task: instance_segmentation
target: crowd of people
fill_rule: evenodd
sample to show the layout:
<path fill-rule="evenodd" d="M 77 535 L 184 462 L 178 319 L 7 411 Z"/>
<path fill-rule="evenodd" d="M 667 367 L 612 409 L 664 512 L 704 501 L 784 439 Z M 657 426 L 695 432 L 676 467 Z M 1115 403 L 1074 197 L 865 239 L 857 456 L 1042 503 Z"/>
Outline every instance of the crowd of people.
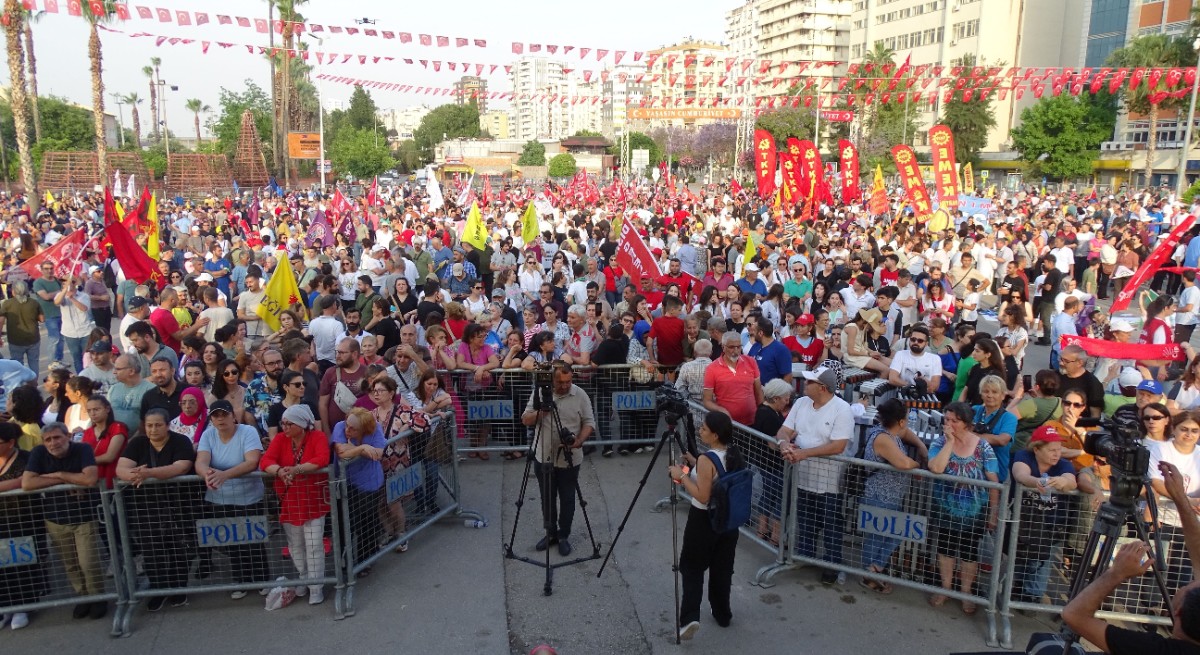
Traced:
<path fill-rule="evenodd" d="M 537 226 L 529 226 L 519 183 L 480 208 L 485 243 L 462 238 L 467 205 L 441 204 L 418 186 L 399 186 L 337 218 L 333 245 L 311 239 L 315 212 L 328 204 L 317 192 L 162 203 L 159 274 L 145 283 L 126 278 L 119 261 L 94 241 L 77 268 L 44 261 L 34 276 L 19 266 L 76 230 L 97 231 L 103 219 L 102 197 L 70 195 L 31 216 L 21 196 L 6 199 L 6 298 L 0 302 L 0 337 L 11 358 L 0 363 L 13 439 L 0 427 L 0 489 L 199 474 L 215 511 L 244 512 L 262 499 L 262 484 L 244 476 L 258 470 L 276 479 L 276 492 L 304 507 L 284 514 L 290 551 L 300 578 L 322 576 L 320 491 L 295 482 L 338 458 L 357 458 L 352 478 L 358 522 L 383 537 L 404 533 L 404 511 L 383 507 L 382 479 L 397 467 L 421 460 L 433 485 L 416 491 L 416 512 L 436 512 L 437 459 L 392 438 L 444 411 L 462 416 L 471 397 L 501 384 L 501 372 L 552 364 L 575 368 L 624 364 L 632 386 L 673 382 L 706 408 L 776 438 L 782 459 L 798 465 L 801 552 L 841 564 L 842 470 L 825 455 L 859 455 L 901 470 L 920 466 L 947 475 L 1019 485 L 1046 495 L 1078 489 L 1097 503 L 1109 481 L 1104 464 L 1081 450 L 1089 420 L 1135 403 L 1155 458 L 1182 469 L 1189 497 L 1200 499 L 1200 459 L 1187 439 L 1200 417 L 1199 362 L 1188 344 L 1200 307 L 1194 269 L 1200 264 L 1200 240 L 1191 231 L 1170 258 L 1185 272 L 1157 274 L 1128 312 L 1110 316 L 1107 304 L 1188 208 L 1153 190 L 1118 195 L 1001 191 L 982 215 L 955 213 L 948 229 L 935 233 L 903 211 L 872 217 L 861 202 L 786 209 L 721 184 L 682 196 L 645 181 L 617 200 L 538 199 Z M 938 568 L 943 589 L 972 593 L 979 556 L 979 536 L 994 527 L 998 510 L 995 490 L 935 488 Z M 859 445 L 853 423 L 862 406 L 841 398 L 849 373 L 938 395 L 945 417 L 944 434 L 927 444 L 916 439 L 903 406 L 878 406 L 878 424 Z M 1060 340 L 1073 334 L 1119 342 L 1182 343 L 1187 362 L 1098 358 Z M 259 313 L 266 283 L 279 266 L 290 267 L 303 293 L 272 329 Z M 659 274 L 632 279 L 619 257 L 622 221 L 650 246 Z M 75 592 L 92 592 L 96 545 L 54 537 L 60 557 L 80 560 Z M 866 481 L 865 498 L 885 509 L 907 494 L 903 476 L 877 475 Z M 1049 529 L 1027 545 L 1033 562 L 1046 563 L 1068 531 Z M 1045 566 L 1022 572 L 1019 593 L 1037 602 L 1045 594 Z M 897 543 L 873 539 L 863 569 L 884 572 Z M 486 421 L 463 432 L 461 445 L 488 446 L 494 438 Z M 247 551 L 238 564 L 246 581 L 258 581 L 260 556 Z M 778 508 L 759 524 L 764 538 L 776 538 Z M 559 551 L 569 552 L 570 513 L 562 512 Z M 181 563 L 172 561 L 154 583 L 169 589 Z M 527 443 L 506 443 L 505 459 L 523 458 Z M 1062 515 L 1048 502 L 1032 508 L 1052 523 Z M 77 517 L 45 518 L 52 536 Z M 602 445 L 601 456 L 628 455 L 633 447 Z M 611 415 L 582 422 L 602 436 Z M 884 594 L 891 586 L 866 578 L 863 585 Z M 822 582 L 843 583 L 844 575 L 828 570 Z M 233 497 L 225 490 L 234 479 L 246 482 Z M 1191 578 L 1181 561 L 1175 585 Z M 313 584 L 309 602 L 321 602 L 321 589 Z M 1050 346 L 1049 360 L 1030 347 Z"/>

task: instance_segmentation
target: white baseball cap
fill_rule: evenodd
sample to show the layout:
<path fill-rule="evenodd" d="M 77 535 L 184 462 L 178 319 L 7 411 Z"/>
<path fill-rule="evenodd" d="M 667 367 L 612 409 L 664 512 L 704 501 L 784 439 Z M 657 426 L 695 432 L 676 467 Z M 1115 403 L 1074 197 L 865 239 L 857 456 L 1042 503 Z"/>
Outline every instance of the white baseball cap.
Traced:
<path fill-rule="evenodd" d="M 1112 320 L 1109 325 L 1109 329 L 1114 332 L 1134 332 L 1135 330 L 1134 326 L 1128 321 L 1124 319 L 1118 318 Z"/>

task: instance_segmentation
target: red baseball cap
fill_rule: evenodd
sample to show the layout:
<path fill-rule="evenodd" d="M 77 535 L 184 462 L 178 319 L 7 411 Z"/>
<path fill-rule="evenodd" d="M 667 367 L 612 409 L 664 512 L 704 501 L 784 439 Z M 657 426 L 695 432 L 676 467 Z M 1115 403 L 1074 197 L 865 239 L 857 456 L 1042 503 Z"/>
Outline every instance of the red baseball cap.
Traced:
<path fill-rule="evenodd" d="M 796 319 L 796 324 L 803 325 L 811 325 L 815 323 L 815 319 L 813 315 L 808 313 L 800 315 Z"/>
<path fill-rule="evenodd" d="M 1057 429 L 1052 425 L 1042 425 L 1033 432 L 1030 439 L 1030 443 L 1042 442 L 1049 443 L 1062 442 L 1063 440 Z"/>

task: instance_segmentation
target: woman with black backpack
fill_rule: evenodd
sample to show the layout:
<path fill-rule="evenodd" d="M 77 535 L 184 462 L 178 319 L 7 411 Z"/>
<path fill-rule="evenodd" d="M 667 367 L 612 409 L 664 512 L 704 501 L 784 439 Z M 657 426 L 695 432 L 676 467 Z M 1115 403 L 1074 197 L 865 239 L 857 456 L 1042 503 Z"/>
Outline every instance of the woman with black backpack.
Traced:
<path fill-rule="evenodd" d="M 719 474 L 712 460 L 712 455 L 720 460 L 726 473 L 745 469 L 746 462 L 738 446 L 733 443 L 733 424 L 729 415 L 721 412 L 708 412 L 698 430 L 700 439 L 709 452 L 699 459 L 685 452 L 683 456 L 691 471 L 677 464 L 669 467 L 669 475 L 692 499 L 679 560 L 679 569 L 682 579 L 683 593 L 679 618 L 679 639 L 690 640 L 699 628 L 700 609 L 705 570 L 709 571 L 709 604 L 713 616 L 721 627 L 728 627 L 732 618 L 730 597 L 734 560 L 739 533 L 736 529 L 724 532 L 714 530 L 708 508 L 709 499 Z"/>

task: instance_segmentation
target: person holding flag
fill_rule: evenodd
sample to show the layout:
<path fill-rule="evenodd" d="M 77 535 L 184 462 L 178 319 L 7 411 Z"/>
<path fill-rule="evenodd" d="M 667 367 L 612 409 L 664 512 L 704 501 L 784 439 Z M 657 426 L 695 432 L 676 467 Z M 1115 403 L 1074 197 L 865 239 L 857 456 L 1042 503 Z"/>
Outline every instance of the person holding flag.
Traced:
<path fill-rule="evenodd" d="M 269 281 L 261 293 L 261 300 L 255 304 L 254 311 L 261 320 L 266 328 L 273 332 L 281 330 L 280 316 L 284 311 L 291 310 L 300 315 L 302 319 L 307 320 L 308 314 L 303 302 L 301 293 L 291 266 L 285 265 L 277 265 Z"/>

